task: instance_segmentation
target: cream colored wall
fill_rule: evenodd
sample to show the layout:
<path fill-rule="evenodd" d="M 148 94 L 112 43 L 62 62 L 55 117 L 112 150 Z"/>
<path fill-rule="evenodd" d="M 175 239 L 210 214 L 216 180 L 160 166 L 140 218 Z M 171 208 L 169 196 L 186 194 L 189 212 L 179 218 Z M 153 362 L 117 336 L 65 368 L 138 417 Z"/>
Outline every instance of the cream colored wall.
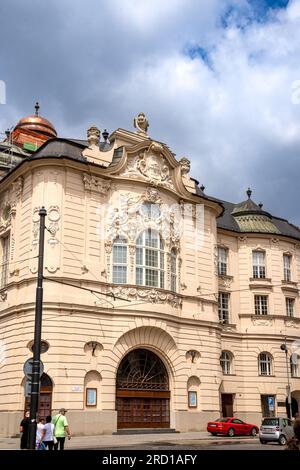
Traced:
<path fill-rule="evenodd" d="M 293 252 L 293 275 L 298 282 L 300 272 L 299 249 L 292 240 L 274 239 L 268 236 L 253 236 L 241 237 L 216 229 L 216 211 L 205 203 L 203 210 L 203 233 L 195 246 L 189 236 L 196 223 L 196 215 L 186 221 L 180 243 L 181 268 L 178 294 L 162 291 L 166 298 L 153 300 L 148 295 L 143 302 L 131 296 L 126 286 L 121 286 L 121 297 L 128 296 L 132 302 L 116 300 L 112 309 L 112 299 L 45 279 L 42 339 L 48 342 L 51 348 L 41 356 L 47 373 L 53 381 L 53 410 L 65 405 L 76 416 L 94 411 L 85 409 L 84 401 L 87 373 L 96 371 L 91 383 L 98 389 L 97 413 L 106 413 L 93 428 L 86 427 L 92 432 L 113 432 L 116 428 L 115 397 L 115 377 L 120 360 L 132 349 L 142 347 L 151 349 L 164 361 L 170 377 L 172 426 L 179 430 L 203 429 L 207 420 L 220 414 L 220 393 L 231 393 L 235 395 L 234 410 L 238 415 L 259 420 L 261 416 L 260 393 L 276 394 L 279 401 L 284 401 L 286 382 L 284 356 L 280 348 L 284 335 L 288 336 L 289 346 L 299 335 L 299 299 L 296 291 L 295 320 L 289 321 L 282 314 L 284 296 L 280 285 L 283 275 L 282 252 Z M 119 207 L 118 195 L 127 193 L 132 197 L 143 195 L 150 184 L 107 174 L 95 166 L 93 177 L 112 181 L 109 191 L 86 186 L 83 179 L 85 165 L 61 160 L 51 161 L 45 160 L 23 170 L 23 189 L 16 203 L 10 231 L 14 239 L 12 257 L 14 264 L 0 309 L 0 324 L 1 340 L 5 350 L 5 359 L 1 365 L 0 396 L 0 409 L 4 413 L 22 412 L 24 406 L 22 365 L 32 354 L 26 345 L 32 340 L 37 266 L 38 234 L 38 208 L 44 205 L 47 209 L 45 247 L 45 276 L 105 293 L 111 290 L 111 253 L 106 239 L 99 237 L 99 228 L 107 223 L 101 213 L 101 208 L 109 202 L 115 209 Z M 273 287 L 256 287 L 249 279 L 252 275 L 252 252 L 258 245 L 267 251 L 267 276 L 271 278 Z M 271 317 L 254 323 L 253 292 L 269 293 Z M 217 296 L 218 289 L 230 292 L 231 324 L 220 326 L 218 319 Z M 257 355 L 266 350 L 274 355 L 274 377 L 258 377 Z M 229 248 L 229 276 L 222 278 L 217 277 L 217 244 Z M 234 353 L 234 374 L 226 377 L 222 375 L 219 359 L 222 349 Z M 163 203 L 170 205 L 179 202 L 183 196 L 159 186 L 159 195 Z M 188 390 L 198 390 L 198 405 L 196 409 L 188 409 Z M 102 350 L 94 356 L 83 348 L 91 340 L 99 342 Z M 192 349 L 200 353 L 193 364 L 187 352 Z M 196 202 L 205 202 L 185 195 L 195 211 Z M 134 283 L 134 267 L 130 257 L 128 269 Z M 292 390 L 300 389 L 299 379 L 292 379 Z M 76 425 L 76 433 L 85 432 Z"/>

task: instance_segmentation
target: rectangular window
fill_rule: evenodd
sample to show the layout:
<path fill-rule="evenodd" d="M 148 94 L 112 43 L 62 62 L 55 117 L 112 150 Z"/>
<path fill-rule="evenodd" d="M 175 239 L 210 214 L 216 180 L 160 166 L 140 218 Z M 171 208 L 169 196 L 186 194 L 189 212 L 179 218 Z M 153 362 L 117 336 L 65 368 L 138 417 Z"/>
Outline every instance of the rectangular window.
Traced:
<path fill-rule="evenodd" d="M 86 406 L 89 407 L 96 407 L 97 405 L 97 389 L 95 388 L 87 388 L 86 391 Z"/>
<path fill-rule="evenodd" d="M 266 277 L 265 258 L 265 253 L 261 251 L 253 251 L 252 255 L 253 257 L 253 278 L 264 278 Z"/>
<path fill-rule="evenodd" d="M 289 255 L 283 255 L 284 274 L 284 280 L 288 282 L 291 281 L 291 256 Z"/>
<path fill-rule="evenodd" d="M 9 265 L 9 261 L 10 241 L 10 237 L 9 235 L 7 236 L 2 238 L 1 243 L 2 241 L 2 261 L 1 282 L 1 288 L 3 288 L 7 285 L 8 279 Z"/>
<path fill-rule="evenodd" d="M 125 266 L 113 266 L 113 283 L 120 284 L 126 284 L 127 282 L 127 267 Z"/>
<path fill-rule="evenodd" d="M 228 293 L 220 292 L 219 295 L 219 310 L 218 308 L 219 318 L 220 322 L 225 323 L 229 323 L 229 295 Z"/>
<path fill-rule="evenodd" d="M 255 295 L 255 314 L 258 315 L 268 315 L 268 296 L 262 295 Z"/>
<path fill-rule="evenodd" d="M 226 248 L 218 247 L 218 274 L 221 275 L 227 275 L 227 267 L 228 251 Z"/>
<path fill-rule="evenodd" d="M 294 304 L 295 300 L 292 298 L 286 298 L 286 312 L 287 316 L 292 317 L 294 316 Z"/>

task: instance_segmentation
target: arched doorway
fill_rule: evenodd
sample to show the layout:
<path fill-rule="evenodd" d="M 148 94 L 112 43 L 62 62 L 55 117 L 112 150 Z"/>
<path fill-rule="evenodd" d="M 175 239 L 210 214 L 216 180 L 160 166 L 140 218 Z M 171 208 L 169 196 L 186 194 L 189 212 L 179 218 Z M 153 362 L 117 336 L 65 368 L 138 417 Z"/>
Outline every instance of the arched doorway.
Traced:
<path fill-rule="evenodd" d="M 45 417 L 51 414 L 52 396 L 53 386 L 51 378 L 47 374 L 43 373 L 41 377 L 40 394 L 38 413 L 38 417 Z M 30 398 L 26 398 L 25 403 L 25 411 L 30 411 Z"/>
<path fill-rule="evenodd" d="M 151 351 L 144 349 L 135 349 L 127 354 L 122 360 L 118 369 L 116 383 L 116 407 L 118 414 L 118 428 L 170 428 L 170 397 L 168 373 L 161 359 Z"/>

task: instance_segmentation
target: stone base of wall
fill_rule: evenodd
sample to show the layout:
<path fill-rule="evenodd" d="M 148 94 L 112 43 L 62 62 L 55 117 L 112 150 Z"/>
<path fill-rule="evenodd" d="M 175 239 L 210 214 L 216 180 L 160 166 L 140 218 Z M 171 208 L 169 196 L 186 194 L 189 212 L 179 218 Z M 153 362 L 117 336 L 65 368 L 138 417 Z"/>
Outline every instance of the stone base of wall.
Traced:
<path fill-rule="evenodd" d="M 117 411 L 92 411 L 88 410 L 78 411 L 73 411 L 69 410 L 66 415 L 70 427 L 71 435 L 76 436 L 85 435 L 87 436 L 92 435 L 111 434 L 117 430 Z M 0 412 L 0 437 L 15 437 L 19 435 L 19 426 L 24 414 L 20 412 Z"/>
<path fill-rule="evenodd" d="M 174 423 L 174 426 L 170 426 L 173 427 L 177 430 L 175 431 L 185 432 L 202 431 L 206 431 L 208 421 L 215 420 L 220 416 L 220 412 L 203 412 L 178 411 L 171 414 L 171 424 Z"/>

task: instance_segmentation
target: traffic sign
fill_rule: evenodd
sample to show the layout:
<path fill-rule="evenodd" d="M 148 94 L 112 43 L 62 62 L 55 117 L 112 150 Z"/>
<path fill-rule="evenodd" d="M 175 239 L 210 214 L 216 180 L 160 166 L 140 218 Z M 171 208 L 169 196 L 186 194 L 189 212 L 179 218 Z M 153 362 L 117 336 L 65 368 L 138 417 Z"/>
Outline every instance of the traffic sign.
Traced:
<path fill-rule="evenodd" d="M 268 399 L 269 411 L 274 411 L 275 409 L 275 400 L 273 396 L 269 396 Z"/>
<path fill-rule="evenodd" d="M 32 377 L 33 365 L 33 358 L 30 358 L 24 363 L 23 370 L 26 377 L 30 378 Z M 44 366 L 42 361 L 40 359 L 40 376 L 43 374 L 44 370 Z"/>

